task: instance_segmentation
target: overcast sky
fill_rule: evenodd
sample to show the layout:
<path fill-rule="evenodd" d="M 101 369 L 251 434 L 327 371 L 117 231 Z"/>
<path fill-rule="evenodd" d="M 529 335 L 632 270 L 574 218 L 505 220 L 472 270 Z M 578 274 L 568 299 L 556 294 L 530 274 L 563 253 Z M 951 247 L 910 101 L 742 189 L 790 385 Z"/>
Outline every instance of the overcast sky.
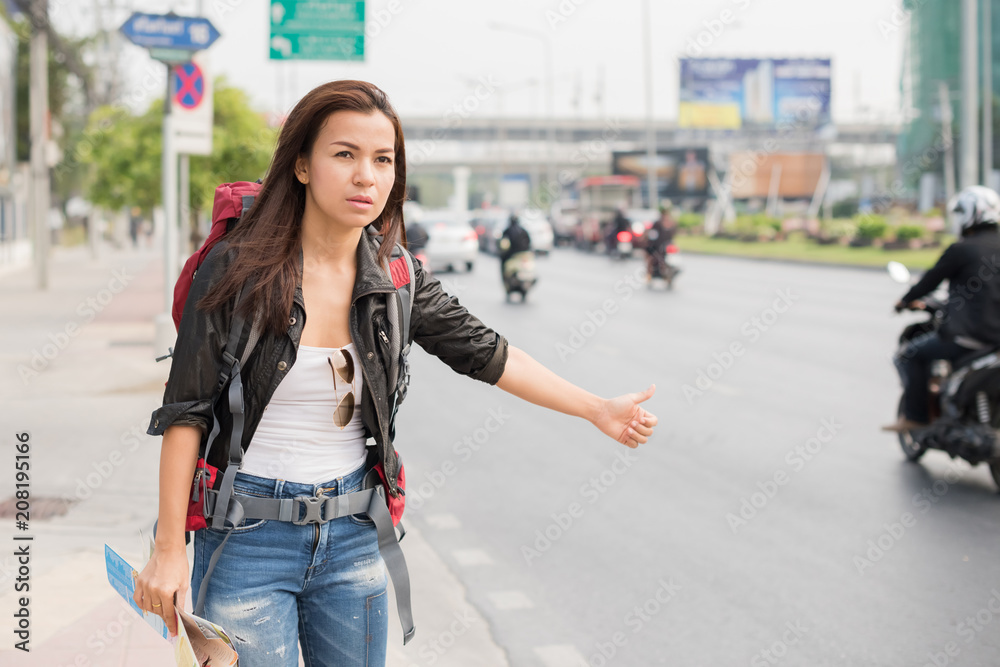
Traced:
<path fill-rule="evenodd" d="M 268 60 L 269 0 L 201 0 L 200 5 L 223 35 L 210 50 L 213 70 L 251 93 L 255 106 L 266 111 L 284 111 L 315 85 L 335 78 L 360 78 L 373 81 L 387 91 L 401 115 L 438 117 L 472 93 L 477 80 L 491 80 L 499 91 L 480 104 L 477 115 L 544 115 L 544 40 L 489 28 L 492 21 L 536 31 L 552 42 L 555 75 L 554 102 L 557 117 L 643 117 L 645 111 L 641 0 L 368 0 L 368 24 L 379 23 L 378 33 L 366 42 L 366 62 L 276 62 Z M 833 116 L 839 123 L 859 118 L 897 119 L 899 112 L 899 78 L 906 26 L 895 13 L 901 0 L 710 0 L 701 4 L 680 0 L 651 0 L 654 115 L 661 119 L 677 119 L 678 58 L 688 54 L 690 39 L 709 44 L 695 55 L 737 57 L 830 57 L 833 61 Z M 54 21 L 65 31 L 88 31 L 94 24 L 92 0 L 50 0 Z M 194 15 L 200 0 L 115 0 L 122 21 L 131 10 Z M 149 63 L 144 50 L 128 45 L 132 80 L 138 82 Z"/>

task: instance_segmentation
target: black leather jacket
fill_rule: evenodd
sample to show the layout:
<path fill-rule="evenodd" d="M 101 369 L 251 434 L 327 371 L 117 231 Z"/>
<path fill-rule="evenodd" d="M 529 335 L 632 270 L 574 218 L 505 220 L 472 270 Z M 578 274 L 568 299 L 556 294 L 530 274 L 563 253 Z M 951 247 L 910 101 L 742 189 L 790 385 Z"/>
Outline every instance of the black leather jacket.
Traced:
<path fill-rule="evenodd" d="M 946 307 L 946 317 L 938 333 L 946 340 L 966 339 L 973 346 L 1000 346 L 1000 282 L 997 278 L 1000 271 L 1000 236 L 995 226 L 988 226 L 961 239 L 947 248 L 937 262 L 901 300 L 906 303 L 923 297 L 932 292 L 946 279 L 949 283 L 949 296 Z"/>
<path fill-rule="evenodd" d="M 212 422 L 213 398 L 221 394 L 219 383 L 234 303 L 208 314 L 194 307 L 226 269 L 231 259 L 223 240 L 208 255 L 196 274 L 184 309 L 162 407 L 153 412 L 147 434 L 160 436 L 170 424 L 196 425 L 201 427 L 203 448 Z M 389 329 L 401 323 L 389 323 L 386 314 L 387 297 L 396 291 L 391 279 L 377 263 L 378 244 L 372 226 L 361 237 L 357 251 L 357 269 L 350 311 L 350 333 L 364 373 L 364 391 L 361 400 L 361 414 L 367 437 L 375 439 L 369 446 L 370 457 L 383 462 L 391 493 L 397 494 L 398 460 L 393 445 L 392 396 L 396 387 L 388 388 L 389 368 L 399 356 L 390 341 L 400 340 Z M 507 340 L 473 316 L 415 261 L 415 282 L 410 327 L 411 339 L 457 372 L 490 384 L 498 382 L 504 370 L 508 352 Z M 267 405 L 279 383 L 294 364 L 306 316 L 301 292 L 301 266 L 288 328 L 283 336 L 263 335 L 247 361 L 243 376 L 246 423 L 241 444 L 245 453 Z M 208 462 L 224 470 L 233 421 L 224 399 L 214 408 L 222 428 L 212 447 Z M 248 331 L 238 348 L 242 351 Z"/>

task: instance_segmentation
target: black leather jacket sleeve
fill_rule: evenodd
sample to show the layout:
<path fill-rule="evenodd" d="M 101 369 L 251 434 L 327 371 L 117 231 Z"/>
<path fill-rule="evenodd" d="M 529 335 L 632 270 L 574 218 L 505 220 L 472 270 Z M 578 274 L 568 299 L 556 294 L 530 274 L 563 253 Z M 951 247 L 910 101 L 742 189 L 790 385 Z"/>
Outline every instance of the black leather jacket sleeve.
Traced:
<path fill-rule="evenodd" d="M 212 398 L 216 391 L 228 335 L 228 323 L 231 317 L 232 303 L 211 313 L 196 309 L 196 305 L 221 276 L 225 268 L 225 243 L 221 242 L 207 255 L 194 277 L 184 309 L 173 353 L 170 372 L 161 407 L 153 412 L 147 434 L 160 436 L 169 425 L 192 425 L 201 427 L 204 436 L 212 420 Z"/>
<path fill-rule="evenodd" d="M 904 303 L 919 299 L 936 290 L 943 281 L 955 278 L 963 265 L 967 263 L 967 258 L 962 257 L 960 243 L 954 243 L 946 249 L 933 267 L 924 273 L 922 277 L 901 299 Z"/>
<path fill-rule="evenodd" d="M 418 260 L 415 264 L 415 292 L 411 322 L 411 338 L 426 351 L 437 357 L 456 372 L 493 385 L 498 382 L 503 373 L 508 353 L 508 344 L 505 338 L 484 324 L 442 288 L 439 281 L 426 273 Z"/>

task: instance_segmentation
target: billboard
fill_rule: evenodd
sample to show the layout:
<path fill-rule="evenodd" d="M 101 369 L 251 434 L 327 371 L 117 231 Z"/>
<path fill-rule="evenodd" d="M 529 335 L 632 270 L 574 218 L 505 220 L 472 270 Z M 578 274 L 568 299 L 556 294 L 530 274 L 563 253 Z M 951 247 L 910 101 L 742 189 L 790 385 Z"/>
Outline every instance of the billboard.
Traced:
<path fill-rule="evenodd" d="M 824 168 L 826 157 L 821 153 L 765 153 L 749 151 L 731 153 L 729 160 L 729 175 L 732 197 L 736 199 L 767 198 L 773 178 L 778 180 L 778 197 L 784 199 L 805 199 L 813 196 L 818 186 Z"/>
<path fill-rule="evenodd" d="M 708 193 L 707 169 L 708 165 L 708 148 L 703 148 L 658 150 L 654 158 L 656 175 L 660 197 L 705 197 Z M 614 152 L 612 159 L 613 175 L 629 175 L 639 177 L 645 186 L 648 170 L 648 157 L 646 151 L 631 151 L 627 152 Z"/>
<path fill-rule="evenodd" d="M 793 122 L 808 127 L 824 125 L 830 121 L 831 76 L 831 58 L 799 59 L 778 59 L 686 58 L 680 60 L 679 126 L 685 128 L 724 129 L 738 129 L 744 126 L 772 126 L 785 122 Z"/>

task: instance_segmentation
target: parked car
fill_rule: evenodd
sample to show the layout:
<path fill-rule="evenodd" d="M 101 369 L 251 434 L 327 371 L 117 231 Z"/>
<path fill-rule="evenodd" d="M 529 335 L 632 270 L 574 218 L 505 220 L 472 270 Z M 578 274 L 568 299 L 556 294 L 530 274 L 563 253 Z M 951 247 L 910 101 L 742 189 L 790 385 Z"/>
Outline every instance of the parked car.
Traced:
<path fill-rule="evenodd" d="M 478 251 L 478 241 L 475 229 L 470 225 L 465 216 L 452 211 L 425 211 L 421 224 L 429 237 L 423 253 L 427 256 L 427 263 L 432 271 L 452 271 L 462 267 L 467 271 L 472 271 Z"/>
<path fill-rule="evenodd" d="M 519 214 L 520 222 L 531 238 L 532 249 L 538 254 L 548 254 L 554 247 L 554 235 L 553 228 L 542 211 L 535 209 L 526 209 Z"/>

